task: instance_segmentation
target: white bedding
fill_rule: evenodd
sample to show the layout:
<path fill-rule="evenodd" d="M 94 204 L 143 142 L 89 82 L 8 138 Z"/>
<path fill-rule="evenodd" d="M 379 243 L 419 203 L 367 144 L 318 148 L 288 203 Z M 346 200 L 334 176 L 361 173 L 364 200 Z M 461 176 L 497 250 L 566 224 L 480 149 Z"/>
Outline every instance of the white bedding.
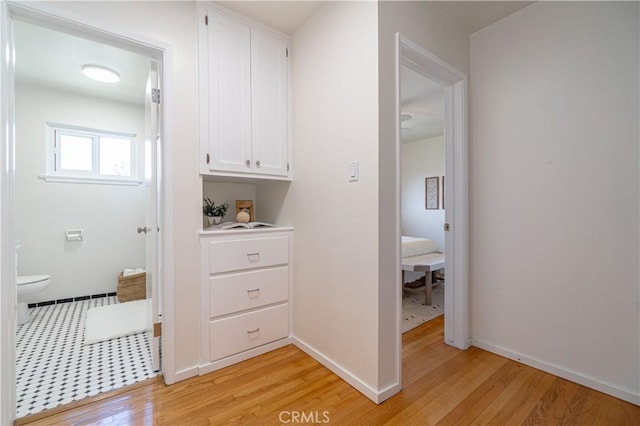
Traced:
<path fill-rule="evenodd" d="M 439 252 L 438 246 L 433 240 L 422 238 L 402 236 L 402 249 L 401 254 L 402 258 L 421 255 L 426 254 Z"/>

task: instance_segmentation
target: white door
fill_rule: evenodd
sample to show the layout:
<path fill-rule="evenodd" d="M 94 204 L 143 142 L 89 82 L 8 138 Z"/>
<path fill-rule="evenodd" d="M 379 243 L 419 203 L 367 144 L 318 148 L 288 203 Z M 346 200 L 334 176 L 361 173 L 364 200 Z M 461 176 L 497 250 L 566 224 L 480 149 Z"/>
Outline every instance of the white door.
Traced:
<path fill-rule="evenodd" d="M 159 325 L 161 321 L 161 295 L 159 291 L 159 238 L 158 240 L 160 221 L 159 213 L 160 189 L 159 166 L 161 157 L 160 152 L 159 110 L 160 106 L 159 75 L 159 63 L 151 60 L 145 98 L 145 174 L 146 198 L 145 208 L 146 224 L 142 228 L 142 232 L 145 236 L 145 256 L 147 284 L 147 296 L 150 306 L 148 313 L 153 332 L 152 345 L 152 360 L 154 371 L 160 371 L 160 334 Z"/>
<path fill-rule="evenodd" d="M 288 51 L 287 42 L 283 39 L 268 33 L 253 28 L 251 35 L 251 67 L 252 105 L 252 139 L 253 169 L 255 173 L 284 176 L 288 176 L 288 134 L 287 63 Z"/>
<path fill-rule="evenodd" d="M 251 172 L 251 121 L 250 26 L 232 20 L 210 11 L 207 27 L 207 48 L 208 59 L 207 63 L 209 84 L 208 103 L 208 129 L 209 149 L 207 160 L 209 170 L 244 172 Z"/>

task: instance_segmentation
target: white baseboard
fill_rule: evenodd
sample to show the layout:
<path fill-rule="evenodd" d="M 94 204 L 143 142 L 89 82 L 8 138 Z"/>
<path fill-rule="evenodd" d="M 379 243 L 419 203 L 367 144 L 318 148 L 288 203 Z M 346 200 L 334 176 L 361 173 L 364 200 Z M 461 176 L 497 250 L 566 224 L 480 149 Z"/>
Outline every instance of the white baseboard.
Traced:
<path fill-rule="evenodd" d="M 476 339 L 472 339 L 472 345 L 477 347 L 543 371 L 612 396 L 636 405 L 640 405 L 640 395 L 633 392 L 608 383 L 603 382 L 578 372 L 555 365 L 542 360 L 512 351 L 506 348 Z"/>
<path fill-rule="evenodd" d="M 198 368 L 199 367 L 196 366 L 192 367 L 175 372 L 174 376 L 174 380 L 172 384 L 189 378 L 194 377 L 198 375 Z"/>
<path fill-rule="evenodd" d="M 296 337 L 292 336 L 292 343 L 349 384 L 368 398 L 377 404 L 379 404 L 397 393 L 401 390 L 401 385 L 397 383 L 386 388 L 381 391 L 377 391 L 361 380 L 339 364 L 324 355 L 316 349 Z"/>
<path fill-rule="evenodd" d="M 289 337 L 257 347 L 222 359 L 204 364 L 196 368 L 196 375 L 203 375 L 249 359 L 288 345 L 292 343 Z"/>

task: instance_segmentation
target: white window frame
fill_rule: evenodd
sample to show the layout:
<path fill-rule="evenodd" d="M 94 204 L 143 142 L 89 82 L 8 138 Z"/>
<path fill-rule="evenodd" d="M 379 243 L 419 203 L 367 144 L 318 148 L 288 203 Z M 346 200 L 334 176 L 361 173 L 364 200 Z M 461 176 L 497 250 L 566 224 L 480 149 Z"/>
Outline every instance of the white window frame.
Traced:
<path fill-rule="evenodd" d="M 39 177 L 47 182 L 90 183 L 95 184 L 140 185 L 144 182 L 140 179 L 140 168 L 138 157 L 139 149 L 135 134 L 94 129 L 55 123 L 47 123 L 46 151 L 46 173 Z M 99 145 L 101 137 L 116 137 L 130 140 L 131 156 L 131 176 L 102 175 L 99 173 L 100 155 Z M 61 170 L 58 139 L 60 134 L 89 137 L 93 140 L 92 171 Z"/>

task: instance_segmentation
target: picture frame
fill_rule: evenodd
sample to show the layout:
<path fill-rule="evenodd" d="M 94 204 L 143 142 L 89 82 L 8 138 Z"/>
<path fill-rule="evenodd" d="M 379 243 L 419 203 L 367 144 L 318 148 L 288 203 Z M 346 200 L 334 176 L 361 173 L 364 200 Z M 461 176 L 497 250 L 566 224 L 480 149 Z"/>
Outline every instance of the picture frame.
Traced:
<path fill-rule="evenodd" d="M 439 186 L 440 184 L 438 175 L 437 177 L 429 177 L 425 178 L 425 209 L 430 210 L 439 210 Z"/>
<path fill-rule="evenodd" d="M 253 200 L 237 200 L 235 201 L 236 209 L 236 216 L 241 210 L 246 209 L 249 211 L 250 218 L 249 221 L 254 223 L 255 219 L 254 210 Z M 235 221 L 235 216 L 234 219 Z"/>
<path fill-rule="evenodd" d="M 445 176 L 442 176 L 441 180 L 442 184 L 441 192 L 442 194 L 442 201 L 441 206 L 442 204 L 442 209 L 445 210 Z"/>

